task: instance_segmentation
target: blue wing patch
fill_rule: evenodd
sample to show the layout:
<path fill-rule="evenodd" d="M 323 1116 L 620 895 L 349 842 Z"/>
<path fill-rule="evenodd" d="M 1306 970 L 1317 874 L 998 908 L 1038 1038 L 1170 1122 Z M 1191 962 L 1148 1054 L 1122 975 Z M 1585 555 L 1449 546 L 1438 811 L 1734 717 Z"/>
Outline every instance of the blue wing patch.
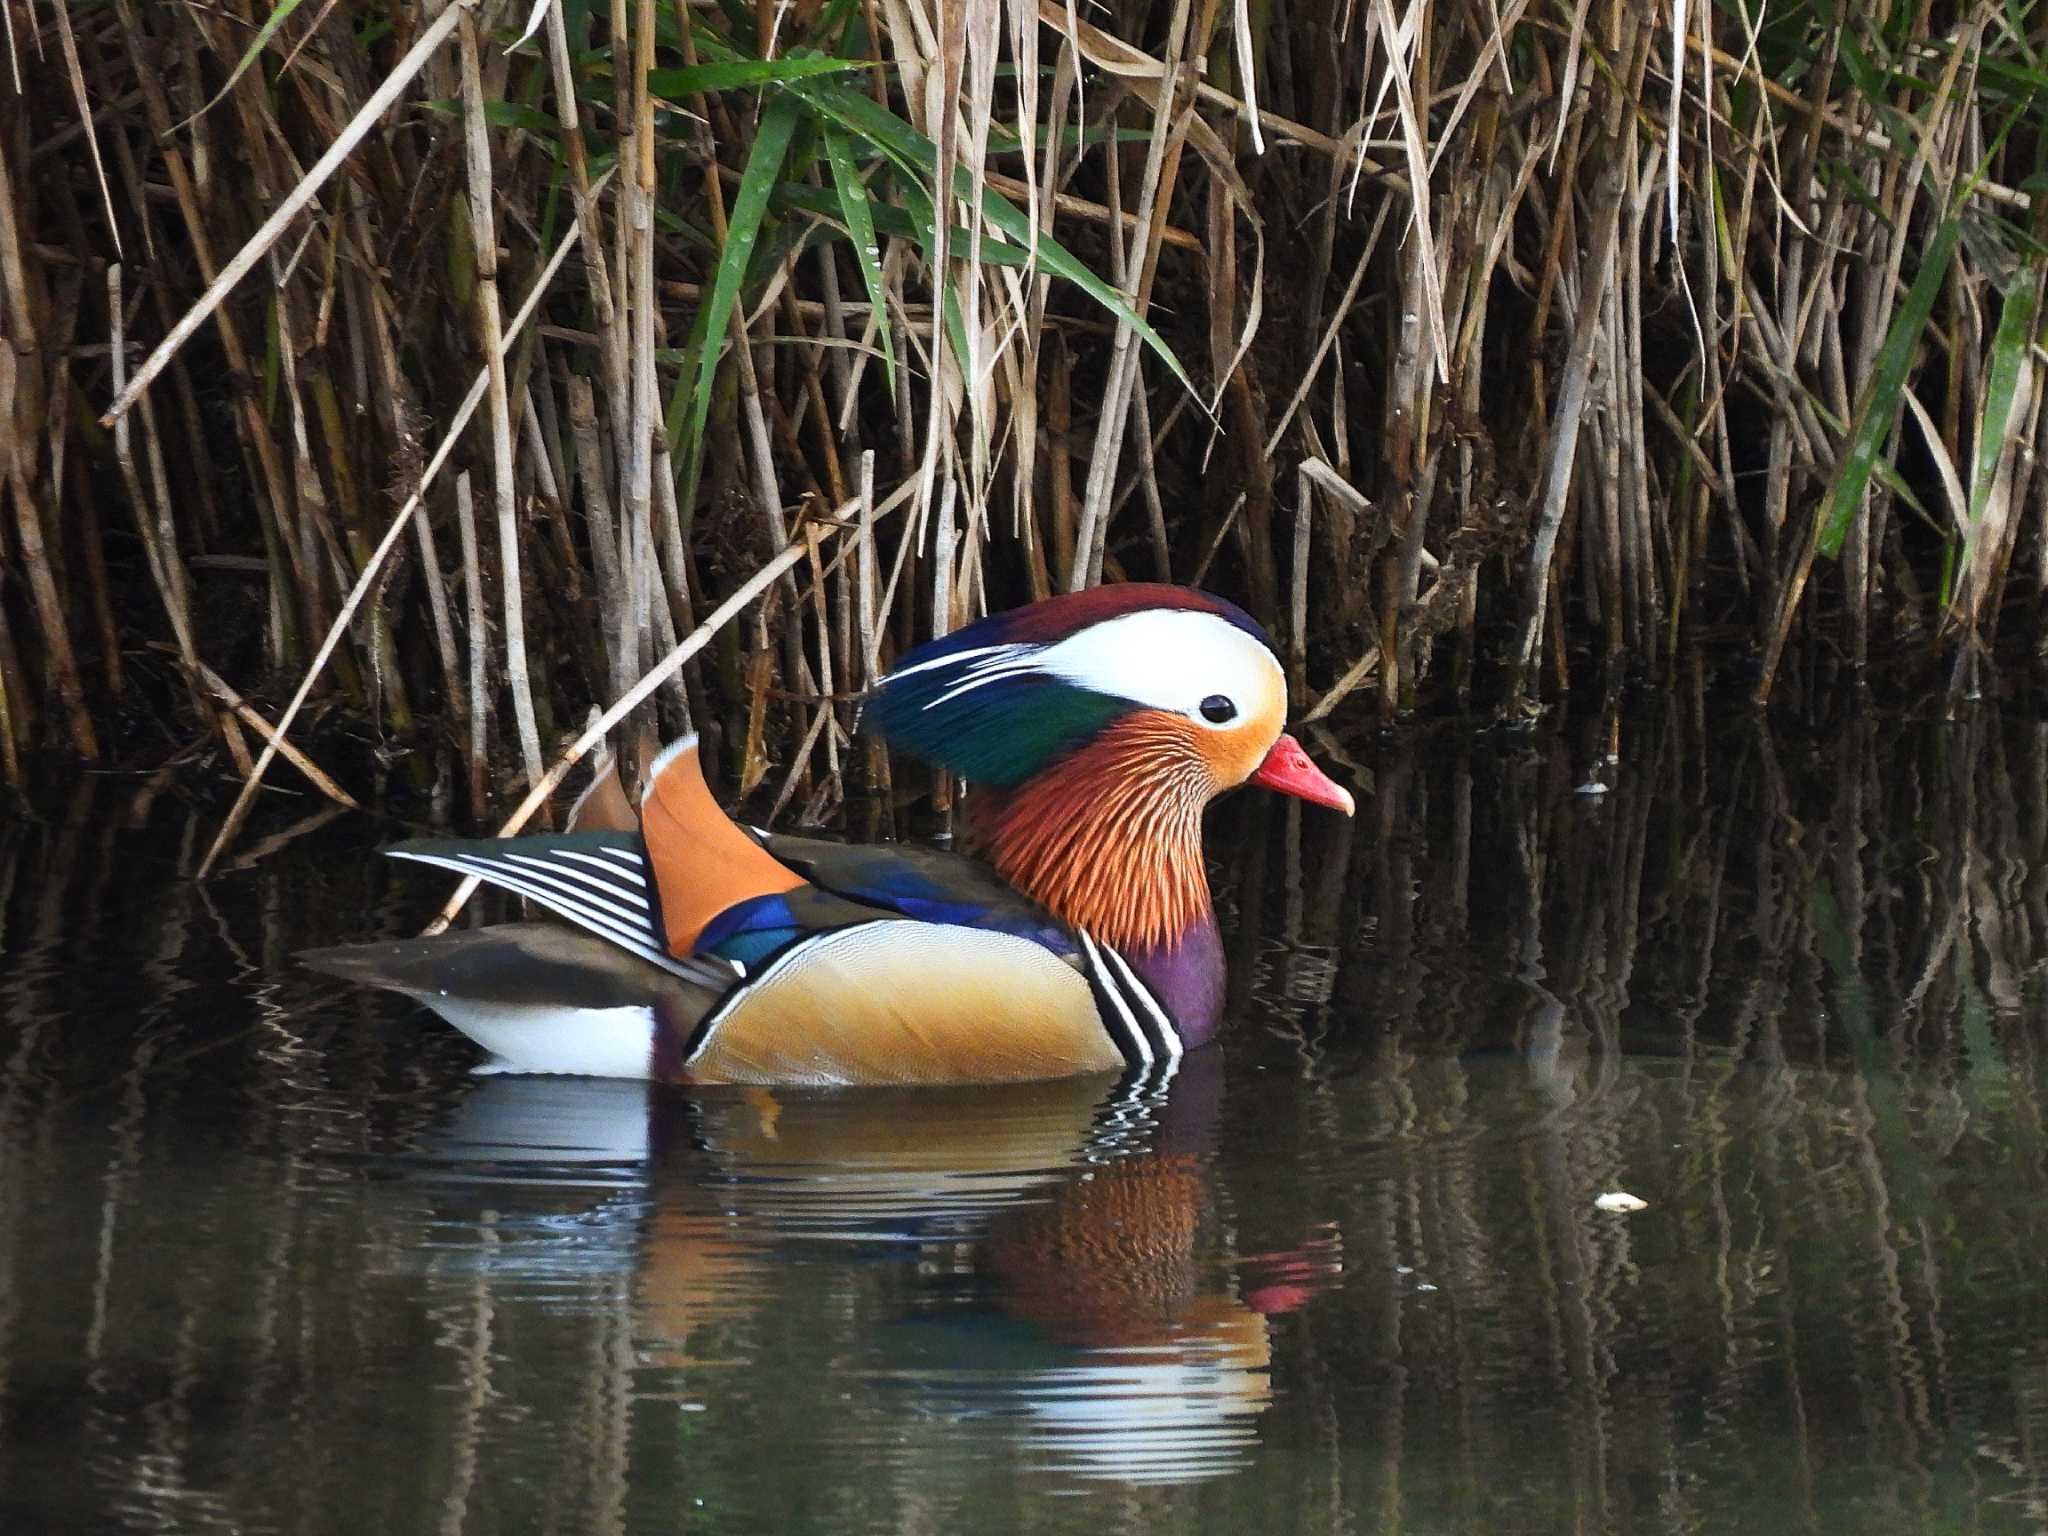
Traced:
<path fill-rule="evenodd" d="M 754 966 L 763 956 L 806 934 L 887 915 L 1022 937 L 1070 961 L 1080 953 L 1074 934 L 1049 914 L 1015 894 L 969 860 L 933 851 L 882 845 L 855 846 L 780 836 L 769 839 L 770 850 L 813 882 L 811 889 L 741 901 L 714 918 L 699 937 L 697 951 Z"/>
<path fill-rule="evenodd" d="M 713 955 L 745 965 L 750 970 L 808 930 L 806 925 L 799 922 L 784 894 L 771 894 L 742 901 L 724 910 L 708 923 L 698 937 L 695 953 Z"/>

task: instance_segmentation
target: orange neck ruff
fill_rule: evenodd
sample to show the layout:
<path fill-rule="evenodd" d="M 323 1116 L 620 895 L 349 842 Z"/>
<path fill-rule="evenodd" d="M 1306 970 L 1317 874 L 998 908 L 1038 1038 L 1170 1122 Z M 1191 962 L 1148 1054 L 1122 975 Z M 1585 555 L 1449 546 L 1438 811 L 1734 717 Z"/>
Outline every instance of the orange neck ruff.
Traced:
<path fill-rule="evenodd" d="M 1210 767 L 1187 726 L 1168 717 L 1141 712 L 1109 728 L 1101 736 L 1015 791 L 975 791 L 977 837 L 995 869 L 1012 887 L 1068 923 L 1123 951 L 1167 948 L 1213 912 L 1201 847 L 1201 817 L 1214 788 Z"/>

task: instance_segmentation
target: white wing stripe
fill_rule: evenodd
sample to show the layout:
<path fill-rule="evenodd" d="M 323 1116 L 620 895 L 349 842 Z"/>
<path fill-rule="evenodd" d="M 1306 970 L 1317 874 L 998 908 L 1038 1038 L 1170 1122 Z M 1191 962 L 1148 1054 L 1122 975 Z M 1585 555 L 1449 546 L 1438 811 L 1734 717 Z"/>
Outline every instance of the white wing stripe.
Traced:
<path fill-rule="evenodd" d="M 533 900 L 561 916 L 648 959 L 665 960 L 665 954 L 655 949 L 644 929 L 633 928 L 574 898 L 576 893 L 564 893 L 546 886 L 499 861 L 468 855 L 435 855 L 401 852 L 395 856 L 445 868 L 460 874 L 473 875 Z"/>
<path fill-rule="evenodd" d="M 591 908 L 579 906 L 557 892 L 527 880 L 493 861 L 466 855 L 447 858 L 402 855 L 434 863 L 458 873 L 473 874 L 531 900 L 575 924 L 673 973 L 718 989 L 746 976 L 744 965 L 717 957 L 675 957 L 644 933 L 627 927 Z"/>
<path fill-rule="evenodd" d="M 591 891 L 590 885 L 570 871 L 560 871 L 546 862 L 527 855 L 507 854 L 507 860 L 517 860 L 531 871 L 525 877 L 561 891 L 565 900 L 574 900 L 608 913 L 615 919 L 631 927 L 645 930 L 651 940 L 653 934 L 651 921 L 646 912 L 644 898 L 638 898 L 643 911 L 634 912 Z M 499 860 L 467 855 L 480 864 L 497 865 Z"/>
<path fill-rule="evenodd" d="M 747 975 L 744 965 L 714 956 L 677 957 L 667 952 L 663 937 L 654 933 L 650 919 L 628 913 L 610 917 L 578 890 L 565 890 L 493 857 L 455 854 L 444 855 L 392 849 L 392 856 L 476 877 L 522 896 L 589 932 L 676 975 L 714 989 L 722 989 Z"/>
<path fill-rule="evenodd" d="M 508 851 L 507 857 L 546 872 L 552 877 L 597 891 L 601 895 L 629 903 L 645 912 L 649 905 L 644 895 L 581 869 L 559 863 L 554 855 L 532 855 Z M 633 914 L 617 908 L 621 916 L 631 918 Z"/>
<path fill-rule="evenodd" d="M 629 864 L 601 858 L 596 855 L 578 850 L 559 849 L 554 852 L 556 858 L 571 859 L 593 866 L 608 876 L 644 888 L 646 881 L 644 860 L 626 850 L 605 849 L 606 853 L 613 853 L 634 860 Z"/>
<path fill-rule="evenodd" d="M 646 933 L 535 880 L 486 860 L 465 859 L 451 867 L 489 878 L 492 882 L 535 901 L 564 917 L 638 953 L 650 956 L 658 953 Z"/>

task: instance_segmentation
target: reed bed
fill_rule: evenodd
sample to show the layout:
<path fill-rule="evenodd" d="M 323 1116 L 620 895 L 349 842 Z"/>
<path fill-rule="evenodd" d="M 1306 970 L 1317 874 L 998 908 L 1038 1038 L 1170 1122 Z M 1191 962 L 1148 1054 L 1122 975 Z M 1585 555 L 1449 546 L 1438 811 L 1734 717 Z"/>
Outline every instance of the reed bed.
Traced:
<path fill-rule="evenodd" d="M 1932 674 L 1957 698 L 2048 649 L 2048 477 L 2041 465 L 2045 17 L 2038 3 L 1759 4 L 1757 0 L 1178 0 L 1171 6 L 908 0 L 260 7 L 53 3 L 10 7 L 0 88 L 0 395 L 9 429 L 0 518 L 0 775 L 18 782 L 28 754 L 208 756 L 246 784 L 217 852 L 308 709 L 323 727 L 299 760 L 383 764 L 446 817 L 494 824 L 602 706 L 694 647 L 608 728 L 616 740 L 699 728 L 738 787 L 810 820 L 887 781 L 888 763 L 856 737 L 859 695 L 900 648 L 1012 602 L 1114 579 L 1195 581 L 1239 598 L 1275 632 L 1305 713 L 1461 706 L 1520 716 L 1573 693 L 1709 669 L 1756 697 Z M 785 566 L 717 629 L 701 621 L 773 561 Z"/>

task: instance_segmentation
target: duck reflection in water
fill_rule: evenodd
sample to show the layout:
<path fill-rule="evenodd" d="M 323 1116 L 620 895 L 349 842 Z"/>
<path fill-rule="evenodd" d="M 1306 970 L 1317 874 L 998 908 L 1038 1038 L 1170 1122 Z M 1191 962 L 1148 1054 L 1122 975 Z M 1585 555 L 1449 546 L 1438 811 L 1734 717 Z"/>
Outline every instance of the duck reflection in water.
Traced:
<path fill-rule="evenodd" d="M 816 1341 L 829 1371 L 853 1357 L 863 1386 L 913 1392 L 928 1423 L 1018 1442 L 1030 1462 L 1071 1478 L 1182 1483 L 1234 1470 L 1256 1439 L 1255 1421 L 1270 1400 L 1271 1318 L 1301 1308 L 1340 1277 L 1336 1229 L 1318 1227 L 1288 1252 L 1237 1255 L 1219 1214 L 1210 1151 L 1222 1096 L 1219 1052 L 1193 1055 L 1170 1085 L 1098 1077 L 975 1089 L 863 1090 L 680 1090 L 624 1083 L 517 1077 L 483 1080 L 428 1153 L 532 1190 L 536 1162 L 566 1173 L 581 1160 L 639 1169 L 626 1192 L 576 1224 L 577 1261 L 629 1267 L 639 1359 L 659 1371 L 690 1372 L 713 1331 L 757 1319 L 791 1280 L 814 1283 L 818 1261 L 892 1264 L 916 1279 L 860 1287 L 879 1303 L 812 1314 L 844 1317 L 844 1337 Z M 559 1244 L 546 1238 L 494 1246 L 492 1270 L 560 1272 Z M 713 1398 L 728 1375 L 720 1378 L 692 1390 Z"/>

